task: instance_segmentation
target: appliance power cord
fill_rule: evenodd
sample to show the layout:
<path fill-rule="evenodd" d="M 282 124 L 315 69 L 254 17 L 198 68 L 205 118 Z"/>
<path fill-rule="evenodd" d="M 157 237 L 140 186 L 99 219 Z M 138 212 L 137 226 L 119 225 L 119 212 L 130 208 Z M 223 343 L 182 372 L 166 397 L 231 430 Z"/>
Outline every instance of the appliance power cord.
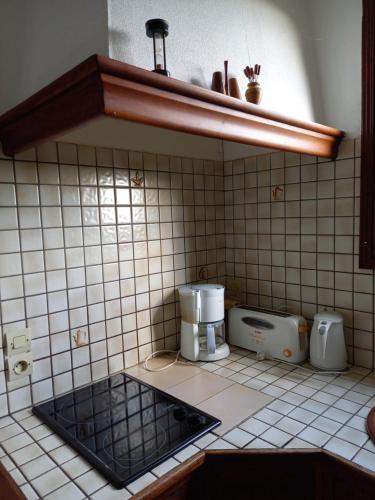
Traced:
<path fill-rule="evenodd" d="M 338 371 L 332 370 L 313 370 L 300 365 L 296 363 L 289 362 L 280 360 L 271 356 L 267 356 L 263 353 L 258 353 L 256 357 L 260 361 L 265 360 L 269 360 L 277 362 L 281 364 L 292 366 L 313 374 L 337 375 L 342 375 L 350 373 L 352 370 L 352 367 L 348 367 L 344 370 L 336 370 Z"/>
<path fill-rule="evenodd" d="M 178 363 L 183 364 L 189 365 L 193 363 L 183 361 L 179 359 L 180 357 L 180 350 L 177 351 L 173 350 L 160 350 L 152 353 L 147 356 L 143 363 L 144 368 L 148 371 L 153 372 L 159 372 L 167 369 Z M 170 363 L 159 368 L 151 368 L 148 363 L 150 360 L 156 357 L 160 354 L 164 354 L 167 353 L 171 353 L 176 354 L 175 359 L 171 362 Z"/>

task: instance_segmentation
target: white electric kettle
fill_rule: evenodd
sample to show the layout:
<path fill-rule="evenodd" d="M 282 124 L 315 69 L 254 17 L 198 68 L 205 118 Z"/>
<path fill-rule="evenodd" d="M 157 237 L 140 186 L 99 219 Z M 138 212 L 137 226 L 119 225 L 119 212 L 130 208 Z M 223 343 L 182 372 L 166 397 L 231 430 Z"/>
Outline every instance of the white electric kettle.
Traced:
<path fill-rule="evenodd" d="M 347 369 L 347 355 L 346 348 L 343 325 L 343 318 L 340 314 L 333 312 L 322 312 L 314 316 L 314 323 L 311 331 L 310 344 L 310 361 L 313 366 L 323 370 L 339 371 Z"/>

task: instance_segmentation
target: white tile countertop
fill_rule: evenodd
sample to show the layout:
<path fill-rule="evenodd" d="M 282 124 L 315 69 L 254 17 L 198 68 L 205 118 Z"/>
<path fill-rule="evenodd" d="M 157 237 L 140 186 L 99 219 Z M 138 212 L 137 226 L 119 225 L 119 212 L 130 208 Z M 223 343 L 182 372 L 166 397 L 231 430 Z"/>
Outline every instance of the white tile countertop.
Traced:
<path fill-rule="evenodd" d="M 27 409 L 0 419 L 0 460 L 16 481 L 28 499 L 88 499 L 99 500 L 128 498 L 203 448 L 217 449 L 244 448 L 295 448 L 322 447 L 375 472 L 375 448 L 365 430 L 365 418 L 375 402 L 375 373 L 363 368 L 354 367 L 350 373 L 338 376 L 313 373 L 272 361 L 257 361 L 255 355 L 241 349 L 234 349 L 228 359 L 215 363 L 189 365 L 175 365 L 173 377 L 169 371 L 154 373 L 146 372 L 140 367 L 129 369 L 130 373 L 180 398 L 214 413 L 218 400 L 223 401 L 228 397 L 236 404 L 238 394 L 242 400 L 245 393 L 256 402 L 248 406 L 241 404 L 236 412 L 240 421 L 230 420 L 224 414 L 223 425 L 200 439 L 123 489 L 116 490 L 76 452 Z M 243 393 L 246 387 L 252 391 Z M 216 377 L 206 377 L 210 373 Z"/>

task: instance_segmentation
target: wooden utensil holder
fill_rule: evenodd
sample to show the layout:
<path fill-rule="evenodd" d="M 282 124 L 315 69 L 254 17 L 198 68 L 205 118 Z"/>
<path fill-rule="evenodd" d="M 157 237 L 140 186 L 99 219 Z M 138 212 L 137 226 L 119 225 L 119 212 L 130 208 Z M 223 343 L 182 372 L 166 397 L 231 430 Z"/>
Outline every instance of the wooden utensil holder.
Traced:
<path fill-rule="evenodd" d="M 262 97 L 263 92 L 261 87 L 259 83 L 257 82 L 250 82 L 246 91 L 245 96 L 247 101 L 254 104 L 260 104 Z"/>

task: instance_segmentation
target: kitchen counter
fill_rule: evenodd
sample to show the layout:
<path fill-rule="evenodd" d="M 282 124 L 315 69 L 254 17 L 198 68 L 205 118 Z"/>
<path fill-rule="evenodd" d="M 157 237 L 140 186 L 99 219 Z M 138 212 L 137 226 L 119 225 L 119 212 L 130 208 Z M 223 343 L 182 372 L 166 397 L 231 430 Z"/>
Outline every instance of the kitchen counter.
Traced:
<path fill-rule="evenodd" d="M 179 364 L 161 372 L 147 372 L 140 365 L 126 370 L 131 374 L 218 417 L 223 421 L 223 425 L 198 440 L 123 489 L 117 491 L 95 470 L 69 446 L 27 409 L 0 419 L 0 460 L 15 480 L 28 499 L 40 498 L 72 500 L 86 498 L 97 500 L 129 498 L 203 448 L 218 449 L 249 448 L 303 448 L 322 447 L 375 472 L 375 447 L 365 431 L 365 418 L 375 402 L 375 372 L 355 366 L 350 373 L 337 376 L 314 373 L 273 361 L 257 361 L 255 355 L 244 350 L 234 348 L 228 359 L 213 363 Z M 153 362 L 159 367 L 165 361 L 157 359 Z"/>

